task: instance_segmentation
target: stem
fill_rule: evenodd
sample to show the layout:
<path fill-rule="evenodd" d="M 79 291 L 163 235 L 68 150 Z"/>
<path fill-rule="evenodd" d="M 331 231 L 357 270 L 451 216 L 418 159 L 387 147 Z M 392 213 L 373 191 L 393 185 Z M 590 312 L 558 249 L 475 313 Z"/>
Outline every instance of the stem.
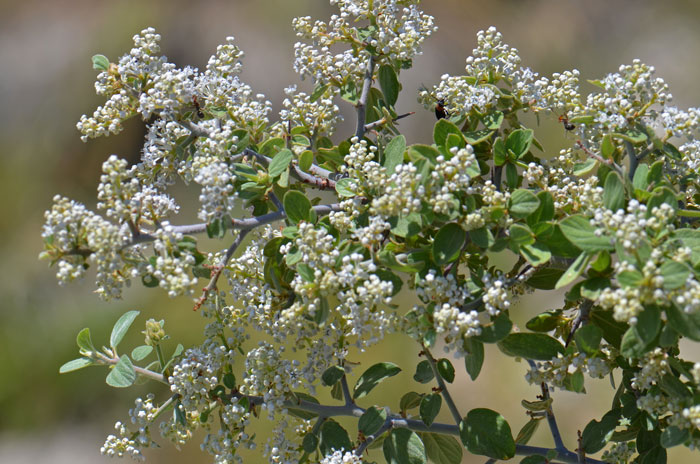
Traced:
<path fill-rule="evenodd" d="M 639 164 L 639 159 L 636 154 L 634 147 L 631 142 L 627 141 L 624 142 L 628 156 L 630 165 L 629 164 L 629 169 L 628 178 L 632 181 L 636 172 L 637 168 Z"/>
<path fill-rule="evenodd" d="M 162 383 L 168 385 L 167 378 L 162 374 L 143 368 L 137 366 L 133 366 L 134 371 L 138 374 L 145 377 Z M 98 352 L 99 358 L 96 360 L 102 364 L 115 365 L 120 361 L 120 357 L 116 356 L 111 358 L 103 355 Z"/>
<path fill-rule="evenodd" d="M 371 54 L 368 59 L 361 96 L 356 106 L 357 116 L 357 122 L 355 136 L 362 140 L 365 130 L 366 106 L 371 88 L 375 62 L 374 63 L 374 58 Z"/>
<path fill-rule="evenodd" d="M 369 131 L 379 126 L 383 125 L 387 123 L 386 116 L 376 121 L 369 123 L 364 126 L 364 131 Z M 392 123 L 409 116 L 415 114 L 415 112 L 410 112 L 398 116 L 390 120 Z"/>
<path fill-rule="evenodd" d="M 243 231 L 249 231 L 261 226 L 285 219 L 288 216 L 282 211 L 278 211 L 255 217 L 244 219 L 232 219 L 230 228 Z M 191 235 L 205 233 L 207 224 L 205 223 L 198 223 L 189 225 L 173 226 L 173 232 L 185 235 Z M 318 216 L 323 216 L 335 211 L 339 211 L 342 209 L 339 204 L 335 204 L 319 205 L 312 207 Z M 145 233 L 141 233 L 138 237 L 121 248 L 123 249 L 138 244 L 151 242 L 156 240 L 155 236 Z"/>
<path fill-rule="evenodd" d="M 155 349 L 159 363 L 161 371 L 165 368 L 165 361 L 160 344 L 155 344 Z"/>
<path fill-rule="evenodd" d="M 236 238 L 232 245 L 228 249 L 224 258 L 214 269 L 210 280 L 206 287 L 203 289 L 203 293 L 195 305 L 194 310 L 197 310 L 206 300 L 209 294 L 216 286 L 218 280 L 223 270 L 235 252 L 235 251 L 240 245 L 249 231 L 244 229 L 243 229 Z"/>
<path fill-rule="evenodd" d="M 441 393 L 457 425 L 459 425 L 462 421 L 462 417 L 457 408 L 448 390 L 443 378 L 442 378 L 437 369 L 436 362 L 428 348 L 424 344 L 423 350 L 429 363 L 438 384 Z"/>
<path fill-rule="evenodd" d="M 356 456 L 361 457 L 367 447 L 373 442 L 386 432 L 392 428 L 392 423 L 388 418 L 379 430 L 372 435 L 366 438 L 366 440 L 359 445 L 354 452 Z"/>
<path fill-rule="evenodd" d="M 341 381 L 341 386 L 345 400 L 345 405 L 348 406 L 354 405 L 354 401 L 350 392 L 348 384 L 346 375 L 343 375 L 343 376 L 340 381 Z"/>

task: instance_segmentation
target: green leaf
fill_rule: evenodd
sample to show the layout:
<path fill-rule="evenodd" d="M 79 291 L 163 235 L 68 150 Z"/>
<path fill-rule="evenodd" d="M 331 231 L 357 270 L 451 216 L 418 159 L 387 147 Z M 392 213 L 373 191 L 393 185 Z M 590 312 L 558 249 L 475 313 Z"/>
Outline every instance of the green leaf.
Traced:
<path fill-rule="evenodd" d="M 515 223 L 510 226 L 509 231 L 510 242 L 518 246 L 534 244 L 535 238 L 531 230 L 525 225 Z"/>
<path fill-rule="evenodd" d="M 153 346 L 147 345 L 143 345 L 137 347 L 132 350 L 131 357 L 136 361 L 140 361 L 146 358 L 153 350 Z"/>
<path fill-rule="evenodd" d="M 353 197 L 357 195 L 357 180 L 347 177 L 336 182 L 335 187 L 336 191 L 340 197 L 348 198 Z"/>
<path fill-rule="evenodd" d="M 360 418 L 358 424 L 358 431 L 367 436 L 371 435 L 378 431 L 386 421 L 387 416 L 387 412 L 385 408 L 377 408 L 376 406 L 372 406 L 365 411 Z"/>
<path fill-rule="evenodd" d="M 475 338 L 478 340 L 485 343 L 495 343 L 504 338 L 510 333 L 512 326 L 512 322 L 506 313 L 502 313 L 494 319 L 491 324 L 482 326 L 482 333 Z"/>
<path fill-rule="evenodd" d="M 658 384 L 661 389 L 671 398 L 677 398 L 681 400 L 691 398 L 693 395 L 687 386 L 677 377 L 672 374 L 667 374 L 659 379 Z"/>
<path fill-rule="evenodd" d="M 593 420 L 586 426 L 583 432 L 582 441 L 583 448 L 587 454 L 593 454 L 598 452 L 605 446 L 617 425 L 620 412 L 620 410 L 611 410 L 603 416 L 600 422 Z"/>
<path fill-rule="evenodd" d="M 330 386 L 334 385 L 341 380 L 345 373 L 343 367 L 336 365 L 330 367 L 323 372 L 322 377 L 322 381 L 325 386 Z"/>
<path fill-rule="evenodd" d="M 616 277 L 618 282 L 622 287 L 629 288 L 638 288 L 641 284 L 644 278 L 643 274 L 636 270 L 626 270 L 619 273 Z"/>
<path fill-rule="evenodd" d="M 603 335 L 602 331 L 595 324 L 588 324 L 576 330 L 575 337 L 575 341 L 579 351 L 591 356 L 595 355 L 598 351 L 599 346 Z"/>
<path fill-rule="evenodd" d="M 428 459 L 435 464 L 460 464 L 463 456 L 462 445 L 454 437 L 435 433 L 419 433 L 420 437 L 423 441 Z"/>
<path fill-rule="evenodd" d="M 622 133 L 612 133 L 611 135 L 613 138 L 620 139 L 633 143 L 640 143 L 645 141 L 649 138 L 645 133 L 637 129 L 629 129 Z"/>
<path fill-rule="evenodd" d="M 95 362 L 88 358 L 79 358 L 70 361 L 62 365 L 59 369 L 59 373 L 61 374 L 77 370 L 91 365 Z"/>
<path fill-rule="evenodd" d="M 303 450 L 307 453 L 314 453 L 318 447 L 319 441 L 318 437 L 312 432 L 308 432 L 304 437 L 302 441 L 302 446 Z"/>
<path fill-rule="evenodd" d="M 561 310 L 554 310 L 541 313 L 530 319 L 526 324 L 527 329 L 537 332 L 548 332 L 555 329 L 559 324 L 562 319 Z"/>
<path fill-rule="evenodd" d="M 624 208 L 625 202 L 625 192 L 624 185 L 619 175 L 615 172 L 611 172 L 606 176 L 603 197 L 603 204 L 609 209 L 614 212 Z"/>
<path fill-rule="evenodd" d="M 429 427 L 433 422 L 436 417 L 440 411 L 442 403 L 442 397 L 437 393 L 433 393 L 427 395 L 423 397 L 420 404 L 419 411 L 420 416 L 425 425 Z"/>
<path fill-rule="evenodd" d="M 585 176 L 593 172 L 598 164 L 598 160 L 590 158 L 585 161 L 581 163 L 576 163 L 573 168 L 574 175 L 581 177 Z"/>
<path fill-rule="evenodd" d="M 94 346 L 91 340 L 89 328 L 83 328 L 78 334 L 76 338 L 77 345 L 80 349 L 81 354 L 86 354 L 97 351 Z"/>
<path fill-rule="evenodd" d="M 437 370 L 441 377 L 449 383 L 453 383 L 455 376 L 455 371 L 454 367 L 450 361 L 446 358 L 442 358 L 437 361 Z"/>
<path fill-rule="evenodd" d="M 479 408 L 471 410 L 459 425 L 461 441 L 472 454 L 488 456 L 495 459 L 504 460 L 512 458 L 515 454 L 515 443 L 513 439 L 511 429 L 507 421 L 498 413 L 492 410 L 483 408 Z"/>
<path fill-rule="evenodd" d="M 502 166 L 507 160 L 507 156 L 505 144 L 502 138 L 497 138 L 494 142 L 493 146 L 494 160 L 494 166 Z"/>
<path fill-rule="evenodd" d="M 518 185 L 519 178 L 516 166 L 511 163 L 507 163 L 505 166 L 506 181 L 506 185 L 507 185 L 509 189 L 515 189 Z"/>
<path fill-rule="evenodd" d="M 422 398 L 422 395 L 416 392 L 412 391 L 405 393 L 402 397 L 400 401 L 400 411 L 406 411 L 418 407 Z"/>
<path fill-rule="evenodd" d="M 542 419 L 531 418 L 521 429 L 517 435 L 515 439 L 515 443 L 523 445 L 527 444 L 533 435 L 536 431 Z"/>
<path fill-rule="evenodd" d="M 543 333 L 512 333 L 499 342 L 498 346 L 505 354 L 515 357 L 522 357 L 527 359 L 547 361 L 557 357 L 559 353 L 564 353 L 564 347 L 559 341 Z"/>
<path fill-rule="evenodd" d="M 494 130 L 498 130 L 500 127 L 504 119 L 504 113 L 500 111 L 496 111 L 489 113 L 480 119 L 487 129 Z"/>
<path fill-rule="evenodd" d="M 648 345 L 653 342 L 659 333 L 661 328 L 661 316 L 659 308 L 655 306 L 647 306 L 637 315 L 637 323 L 635 326 L 637 333 L 644 345 Z"/>
<path fill-rule="evenodd" d="M 591 277 L 581 282 L 580 292 L 582 297 L 592 300 L 596 300 L 602 291 L 610 287 L 610 279 L 603 277 Z"/>
<path fill-rule="evenodd" d="M 127 312 L 121 316 L 114 326 L 110 338 L 110 346 L 115 349 L 123 338 L 136 317 L 141 313 L 135 310 Z"/>
<path fill-rule="evenodd" d="M 635 327 L 630 327 L 625 333 L 622 338 L 620 349 L 620 353 L 626 358 L 639 358 L 646 352 L 645 347 L 646 345 L 639 335 Z"/>
<path fill-rule="evenodd" d="M 569 241 L 583 251 L 594 252 L 605 250 L 613 250 L 614 248 L 610 238 L 604 235 L 596 235 L 596 229 L 590 223 L 588 219 L 580 215 L 574 215 L 566 218 L 558 224 L 562 232 Z"/>
<path fill-rule="evenodd" d="M 688 429 L 681 429 L 675 426 L 670 426 L 661 432 L 660 443 L 663 448 L 669 448 L 677 446 L 687 441 L 690 437 L 690 433 Z"/>
<path fill-rule="evenodd" d="M 466 352 L 465 359 L 465 367 L 472 381 L 476 380 L 483 365 L 484 359 L 484 348 L 483 343 L 471 337 L 466 339 L 464 343 Z"/>
<path fill-rule="evenodd" d="M 639 190 L 645 191 L 648 186 L 649 166 L 643 163 L 639 164 L 634 174 L 633 181 L 632 181 L 634 189 Z"/>
<path fill-rule="evenodd" d="M 132 363 L 127 355 L 122 355 L 118 362 L 111 370 L 106 379 L 106 383 L 112 387 L 123 388 L 131 386 L 136 380 L 137 376 Z"/>
<path fill-rule="evenodd" d="M 551 290 L 555 288 L 556 283 L 560 278 L 564 272 L 563 270 L 554 268 L 541 268 L 536 270 L 526 282 L 530 286 L 536 289 L 547 290 Z"/>
<path fill-rule="evenodd" d="M 317 413 L 312 412 L 300 409 L 288 408 L 289 413 L 294 416 L 302 419 L 307 420 L 317 417 Z M 314 397 L 306 393 L 302 392 L 294 392 L 295 397 L 296 395 L 297 400 L 304 401 L 315 404 L 319 404 L 319 401 Z"/>
<path fill-rule="evenodd" d="M 567 390 L 577 393 L 584 392 L 584 378 L 583 374 L 581 370 L 577 370 L 571 374 L 567 374 L 565 379 L 564 386 Z"/>
<path fill-rule="evenodd" d="M 460 139 L 464 139 L 463 135 L 459 128 L 453 123 L 446 119 L 441 119 L 436 122 L 434 129 L 434 133 L 433 133 L 435 144 L 439 147 L 444 146 L 447 139 L 448 134 L 453 134 L 457 135 Z"/>
<path fill-rule="evenodd" d="M 561 288 L 569 284 L 579 277 L 585 269 L 592 256 L 584 252 L 579 255 L 565 272 L 561 276 L 555 285 L 555 289 Z"/>
<path fill-rule="evenodd" d="M 236 386 L 236 379 L 234 374 L 230 373 L 226 373 L 223 377 L 223 383 L 226 388 L 233 390 Z"/>
<path fill-rule="evenodd" d="M 397 101 L 400 89 L 400 85 L 395 71 L 391 65 L 381 65 L 378 71 L 379 84 L 388 104 L 393 107 Z"/>
<path fill-rule="evenodd" d="M 525 155 L 529 150 L 533 140 L 534 131 L 531 129 L 516 129 L 508 135 L 505 144 L 507 152 L 512 152 L 516 159 L 518 159 Z"/>
<path fill-rule="evenodd" d="M 533 455 L 525 457 L 521 460 L 519 464 L 547 464 L 550 462 L 547 458 L 547 457 L 540 455 Z"/>
<path fill-rule="evenodd" d="M 603 336 L 608 342 L 616 348 L 620 347 L 622 337 L 628 327 L 625 323 L 615 320 L 612 311 L 593 310 L 590 314 L 590 321 L 602 330 Z"/>
<path fill-rule="evenodd" d="M 387 145 L 384 151 L 384 157 L 383 164 L 387 171 L 387 175 L 391 175 L 395 170 L 396 166 L 401 165 L 404 160 L 404 153 L 406 149 L 406 140 L 404 135 L 400 135 L 393 138 Z"/>
<path fill-rule="evenodd" d="M 541 203 L 535 194 L 528 190 L 522 189 L 517 189 L 512 193 L 508 203 L 509 204 L 508 208 L 510 215 L 516 218 L 524 218 L 535 212 Z"/>
<path fill-rule="evenodd" d="M 366 395 L 378 384 L 387 378 L 397 375 L 401 370 L 397 365 L 389 362 L 382 362 L 373 365 L 369 368 L 361 375 L 356 384 L 353 391 L 353 398 L 358 399 Z"/>
<path fill-rule="evenodd" d="M 488 249 L 494 244 L 495 240 L 490 230 L 484 227 L 483 227 L 469 231 L 469 235 L 473 243 L 480 247 L 484 249 Z"/>
<path fill-rule="evenodd" d="M 317 101 L 325 92 L 329 86 L 328 84 L 320 85 L 322 84 L 317 84 L 314 88 L 310 97 L 310 101 L 313 102 Z"/>
<path fill-rule="evenodd" d="M 106 56 L 99 54 L 95 54 L 97 55 L 92 56 L 92 65 L 94 70 L 103 71 L 108 71 L 110 63 Z"/>
<path fill-rule="evenodd" d="M 313 163 L 314 155 L 311 150 L 304 150 L 299 157 L 299 169 L 307 173 L 311 167 Z"/>
<path fill-rule="evenodd" d="M 528 262 L 531 266 L 540 266 L 546 264 L 550 260 L 552 255 L 545 243 L 537 241 L 536 243 L 523 245 L 520 248 L 520 253 Z"/>
<path fill-rule="evenodd" d="M 287 169 L 291 162 L 293 158 L 293 154 L 291 150 L 285 148 L 281 150 L 274 156 L 269 164 L 268 171 L 269 177 L 275 178 L 282 174 Z"/>
<path fill-rule="evenodd" d="M 466 240 L 466 233 L 462 227 L 456 223 L 447 223 L 436 234 L 432 247 L 432 251 L 435 262 L 439 265 L 444 265 L 457 259 Z"/>
<path fill-rule="evenodd" d="M 206 226 L 206 231 L 209 238 L 223 238 L 226 233 L 226 225 L 222 219 L 223 218 L 215 218 L 209 222 Z M 144 285 L 148 287 L 154 287 L 158 285 L 158 281 L 155 277 L 151 276 L 151 282 L 145 282 L 144 280 Z"/>
<path fill-rule="evenodd" d="M 432 369 L 428 360 L 423 360 L 417 364 L 415 373 L 413 377 L 414 380 L 420 383 L 428 383 L 434 378 L 434 374 Z"/>
<path fill-rule="evenodd" d="M 320 438 L 319 449 L 323 455 L 331 454 L 335 450 L 339 450 L 352 451 L 352 443 L 346 430 L 335 421 L 331 419 L 327 419 L 321 426 L 319 440 Z"/>
<path fill-rule="evenodd" d="M 405 428 L 397 428 L 392 430 L 388 437 L 384 440 L 383 447 L 384 456 L 388 464 L 427 464 L 426 454 L 424 445 L 419 436 L 414 432 Z"/>
<path fill-rule="evenodd" d="M 686 264 L 671 260 L 666 260 L 661 266 L 659 270 L 661 275 L 664 279 L 663 284 L 664 289 L 669 290 L 673 290 L 679 288 L 684 285 L 687 279 L 690 274 L 690 270 Z"/>
<path fill-rule="evenodd" d="M 700 341 L 700 318 L 688 314 L 678 308 L 675 304 L 670 304 L 665 310 L 668 321 L 675 331 L 684 336 L 689 338 L 694 341 Z"/>
<path fill-rule="evenodd" d="M 287 217 L 293 224 L 297 224 L 301 221 L 309 221 L 311 207 L 311 203 L 303 193 L 295 190 L 290 190 L 283 196 L 283 204 Z"/>
<path fill-rule="evenodd" d="M 601 144 L 601 155 L 606 159 L 611 159 L 613 154 L 615 150 L 615 146 L 610 134 L 606 134 L 603 138 Z"/>
<path fill-rule="evenodd" d="M 472 131 L 468 131 L 463 133 L 465 139 L 468 144 L 472 145 L 476 145 L 482 142 L 489 140 L 494 132 L 493 130 L 483 129 L 484 130 Z M 505 156 L 504 145 L 502 139 L 496 139 L 500 142 L 501 153 Z M 505 157 L 502 158 L 505 160 Z"/>

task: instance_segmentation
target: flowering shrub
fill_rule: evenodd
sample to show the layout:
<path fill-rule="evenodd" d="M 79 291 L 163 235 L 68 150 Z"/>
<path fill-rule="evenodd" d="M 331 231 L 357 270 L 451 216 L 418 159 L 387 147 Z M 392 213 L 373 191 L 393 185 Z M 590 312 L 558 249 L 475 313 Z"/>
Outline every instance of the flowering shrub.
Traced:
<path fill-rule="evenodd" d="M 201 446 L 219 463 L 241 462 L 238 449 L 259 447 L 270 463 L 360 463 L 381 458 L 367 450 L 380 446 L 389 463 L 460 463 L 463 451 L 504 460 L 521 454 L 523 463 L 602 462 L 588 456 L 603 451 L 604 462 L 665 462 L 667 447 L 700 447 L 700 366 L 680 358 L 679 339 L 700 340 L 700 178 L 699 110 L 673 107 L 667 84 L 639 60 L 592 83 L 598 90 L 582 95 L 576 69 L 544 78 L 528 68 L 494 28 L 480 32 L 463 76 L 444 75 L 434 87 L 421 89 L 417 99 L 437 115 L 432 142 L 409 145 L 398 129 L 399 78 L 436 27 L 413 0 L 330 0 L 340 11 L 327 22 L 297 17 L 294 69 L 314 84 L 310 95 L 288 86 L 279 119 L 271 116 L 271 104 L 239 79 L 242 53 L 230 38 L 216 50 L 204 70 L 177 67 L 160 54 L 159 35 L 149 28 L 134 37 L 134 48 L 116 62 L 96 54 L 97 91 L 107 102 L 77 124 L 84 140 L 119 133 L 125 120 L 139 115 L 149 126 L 140 162 L 132 166 L 113 155 L 105 162 L 97 196 L 99 213 L 58 195 L 46 216 L 43 257 L 55 264 L 60 284 L 84 277 L 89 266 L 95 268 L 98 295 L 117 299 L 131 282 L 164 289 L 169 295 L 193 295 L 195 306 L 209 320 L 200 346 L 171 348 L 162 321 L 146 321 L 145 343 L 127 354 L 116 349 L 139 312 L 129 311 L 116 322 L 107 348 L 95 349 L 87 328 L 77 335 L 81 357 L 62 366 L 61 373 L 97 364 L 110 367 L 107 384 L 126 388 L 142 377 L 167 385 L 171 395 L 137 398 L 128 423 L 118 422 L 102 448 L 103 455 L 142 458 L 142 449 L 155 445 L 152 430 L 159 422 L 160 434 L 180 446 L 200 427 L 208 431 Z M 523 405 L 531 419 L 515 437 L 505 417 L 487 408 L 458 411 L 449 388 L 462 368 L 432 353 L 439 348 L 459 359 L 472 381 L 477 379 L 484 361 L 484 344 L 497 344 L 504 355 L 527 360 L 531 368 L 524 379 L 542 391 Z M 346 376 L 355 366 L 346 359 L 351 346 L 367 352 L 388 333 L 402 333 L 421 349 L 413 380 L 434 386 L 431 394 L 418 394 L 408 383 L 397 404 L 373 406 L 362 398 L 402 368 L 388 361 L 365 367 L 352 389 Z M 615 388 L 611 409 L 582 427 L 576 450 L 565 448 L 557 426 L 550 392 L 556 388 L 585 394 L 585 379 L 609 377 Z M 513 302 L 525 292 L 567 289 L 561 308 L 539 314 L 519 328 L 512 323 Z M 559 120 L 570 147 L 554 155 L 522 121 L 525 113 Z M 177 181 L 199 185 L 199 223 L 175 225 L 179 207 L 167 191 Z M 336 134 L 341 104 L 355 107 L 357 125 L 353 134 Z M 555 441 L 552 449 L 527 444 L 541 422 L 546 422 Z M 254 419 L 274 422 L 273 436 L 261 445 L 249 428 Z M 333 418 L 355 417 L 359 434 L 353 436 Z M 312 396 L 327 387 L 338 404 L 321 404 Z M 396 305 L 397 293 L 415 294 L 413 308 Z M 505 267 L 493 258 L 498 251 L 508 251 L 512 259 Z M 227 247 L 214 253 L 200 251 L 203 241 Z M 449 423 L 434 422 L 443 406 L 453 418 Z M 249 340 L 254 332 L 264 334 L 257 346 Z"/>

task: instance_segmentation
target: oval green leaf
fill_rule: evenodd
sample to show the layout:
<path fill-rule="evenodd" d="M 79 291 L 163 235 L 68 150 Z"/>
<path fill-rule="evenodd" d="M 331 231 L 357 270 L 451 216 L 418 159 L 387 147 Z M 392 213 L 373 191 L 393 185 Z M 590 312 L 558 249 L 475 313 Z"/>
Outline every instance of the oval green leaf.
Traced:
<path fill-rule="evenodd" d="M 500 414 L 492 410 L 484 408 L 478 408 L 470 411 L 467 416 L 463 419 L 459 426 L 460 432 L 460 437 L 464 445 L 470 452 L 474 454 L 487 456 L 495 459 L 504 460 L 512 458 L 515 454 L 515 444 L 509 424 Z"/>
<path fill-rule="evenodd" d="M 564 352 L 564 347 L 559 341 L 548 335 L 541 333 L 511 333 L 497 344 L 502 352 L 510 356 L 526 358 L 526 359 L 547 361 L 557 357 L 558 354 Z"/>
<path fill-rule="evenodd" d="M 357 399 L 362 397 L 369 393 L 374 387 L 387 378 L 397 375 L 401 370 L 397 365 L 389 362 L 382 362 L 373 365 L 369 368 L 361 375 L 356 384 L 353 391 L 353 398 Z"/>
<path fill-rule="evenodd" d="M 89 366 L 93 364 L 92 360 L 88 358 L 79 358 L 70 361 L 62 365 L 59 369 L 59 373 L 61 374 L 73 371 Z"/>
<path fill-rule="evenodd" d="M 436 393 L 432 393 L 424 396 L 420 403 L 419 412 L 422 421 L 424 422 L 426 426 L 430 426 L 440 411 L 442 403 L 442 397 Z"/>
<path fill-rule="evenodd" d="M 283 204 L 287 217 L 293 224 L 297 224 L 301 221 L 309 221 L 310 211 L 312 206 L 310 201 L 302 192 L 295 190 L 290 190 L 284 195 Z"/>
<path fill-rule="evenodd" d="M 112 387 L 123 388 L 131 386 L 136 380 L 137 376 L 134 370 L 134 367 L 127 355 L 123 355 L 112 369 L 106 378 L 106 383 Z"/>
<path fill-rule="evenodd" d="M 427 464 L 427 460 L 424 445 L 419 436 L 414 432 L 405 428 L 398 428 L 392 430 L 389 436 L 384 440 L 383 447 L 384 456 L 388 464 Z"/>
<path fill-rule="evenodd" d="M 386 421 L 387 416 L 387 412 L 385 408 L 377 408 L 375 405 L 366 410 L 360 418 L 358 424 L 358 431 L 367 436 L 371 435 L 378 431 Z"/>
<path fill-rule="evenodd" d="M 268 173 L 273 179 L 277 177 L 283 173 L 287 169 L 291 162 L 293 158 L 293 154 L 291 150 L 284 148 L 277 153 L 271 161 L 268 168 Z"/>
<path fill-rule="evenodd" d="M 437 233 L 433 243 L 432 250 L 435 261 L 438 265 L 445 265 L 457 259 L 466 240 L 466 232 L 458 223 L 447 223 Z"/>
<path fill-rule="evenodd" d="M 121 316 L 114 326 L 110 338 L 110 346 L 115 349 L 123 338 L 136 317 L 140 314 L 140 311 L 134 310 L 127 312 Z"/>

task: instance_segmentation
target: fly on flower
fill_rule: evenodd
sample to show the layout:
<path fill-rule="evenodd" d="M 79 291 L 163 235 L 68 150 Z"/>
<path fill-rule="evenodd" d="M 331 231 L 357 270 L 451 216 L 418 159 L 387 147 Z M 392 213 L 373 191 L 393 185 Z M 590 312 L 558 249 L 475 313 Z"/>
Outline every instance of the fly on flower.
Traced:
<path fill-rule="evenodd" d="M 449 117 L 451 115 L 450 114 L 445 107 L 445 100 L 443 99 L 438 99 L 435 108 L 435 113 L 436 117 L 438 120 Z"/>

